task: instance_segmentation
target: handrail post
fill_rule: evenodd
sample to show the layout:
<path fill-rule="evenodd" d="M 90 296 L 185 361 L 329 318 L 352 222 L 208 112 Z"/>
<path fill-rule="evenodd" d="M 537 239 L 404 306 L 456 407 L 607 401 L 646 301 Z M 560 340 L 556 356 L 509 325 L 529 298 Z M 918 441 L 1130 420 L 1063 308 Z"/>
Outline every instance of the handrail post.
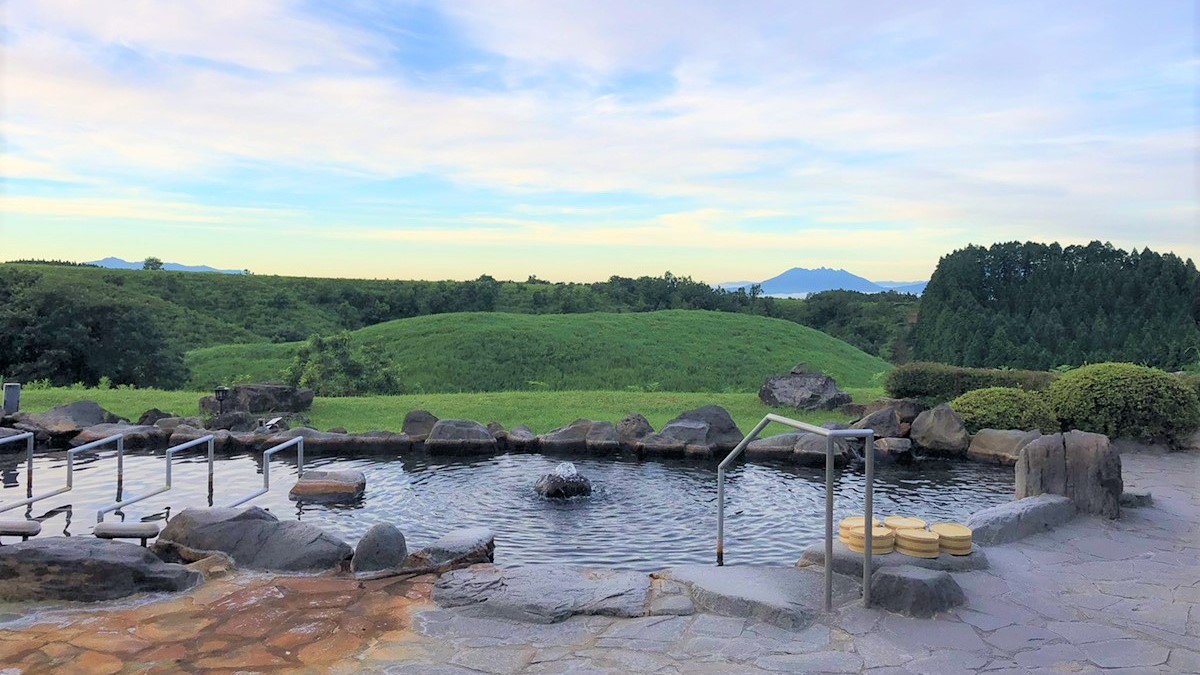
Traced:
<path fill-rule="evenodd" d="M 873 546 L 873 529 L 872 525 L 873 511 L 874 446 L 874 430 L 865 430 L 869 432 L 864 436 L 865 462 L 865 472 L 866 476 L 864 494 L 864 518 L 865 544 L 863 566 L 863 607 L 870 607 L 871 599 L 871 582 Z M 827 556 L 827 566 L 830 561 Z"/>
<path fill-rule="evenodd" d="M 832 610 L 832 569 L 833 541 L 832 537 L 834 496 L 833 492 L 834 478 L 834 437 L 830 434 L 826 439 L 826 468 L 825 503 L 825 556 L 826 563 L 824 567 L 824 608 L 827 612 Z"/>
<path fill-rule="evenodd" d="M 35 443 L 34 434 L 27 432 L 28 436 L 26 440 L 26 451 L 27 457 L 26 461 L 27 479 L 27 497 L 33 497 L 33 482 L 34 460 L 34 449 Z"/>

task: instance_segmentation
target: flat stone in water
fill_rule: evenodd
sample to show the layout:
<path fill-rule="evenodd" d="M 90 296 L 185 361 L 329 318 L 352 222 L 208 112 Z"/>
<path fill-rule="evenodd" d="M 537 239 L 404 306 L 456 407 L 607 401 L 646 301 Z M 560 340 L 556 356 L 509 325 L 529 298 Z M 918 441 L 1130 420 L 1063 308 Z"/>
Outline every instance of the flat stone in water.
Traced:
<path fill-rule="evenodd" d="M 702 566 L 681 566 L 667 569 L 655 575 L 690 585 L 693 602 L 699 607 L 710 612 L 727 616 L 755 618 L 786 629 L 798 630 L 811 624 L 822 610 L 824 589 L 823 574 L 808 570 L 784 567 Z M 834 604 L 838 605 L 857 597 L 860 592 L 859 585 L 843 577 L 834 576 Z"/>
<path fill-rule="evenodd" d="M 478 565 L 444 574 L 434 588 L 434 600 L 443 607 L 455 607 L 472 616 L 509 619 L 535 623 L 556 623 L 577 614 L 634 617 L 645 615 L 650 588 L 650 576 L 636 572 L 578 568 L 560 565 L 545 565 L 511 569 L 504 569 L 489 565 Z"/>

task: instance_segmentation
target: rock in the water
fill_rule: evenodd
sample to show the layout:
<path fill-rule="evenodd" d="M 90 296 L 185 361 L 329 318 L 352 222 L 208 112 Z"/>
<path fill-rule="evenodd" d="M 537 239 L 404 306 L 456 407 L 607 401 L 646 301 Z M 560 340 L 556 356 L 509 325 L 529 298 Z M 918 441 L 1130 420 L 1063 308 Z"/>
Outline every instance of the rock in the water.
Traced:
<path fill-rule="evenodd" d="M 720 406 L 714 405 L 709 405 L 682 413 L 667 425 L 686 421 L 700 422 L 708 425 L 702 445 L 706 445 L 719 452 L 729 452 L 743 440 L 744 436 L 728 412 Z"/>
<path fill-rule="evenodd" d="M 921 412 L 928 410 L 927 406 L 916 400 L 910 399 L 881 398 L 874 401 L 866 406 L 864 415 L 868 415 L 886 408 L 895 408 L 901 424 L 911 424 Z"/>
<path fill-rule="evenodd" d="M 1026 445 L 1041 436 L 1040 431 L 1001 430 L 985 428 L 976 433 L 972 438 L 966 455 L 972 459 L 983 462 L 990 462 L 1005 465 L 1015 465 L 1020 455 L 1020 450 Z"/>
<path fill-rule="evenodd" d="M 876 459 L 884 463 L 892 463 L 900 465 L 912 465 L 916 459 L 911 440 L 904 438 L 879 438 L 874 442 L 875 455 Z"/>
<path fill-rule="evenodd" d="M 428 411 L 422 410 L 413 410 L 406 414 L 402 427 L 402 433 L 411 437 L 416 441 L 422 441 L 431 433 L 433 428 L 438 422 L 438 418 Z"/>
<path fill-rule="evenodd" d="M 259 418 L 253 414 L 246 411 L 233 410 L 214 417 L 208 425 L 208 429 L 219 430 L 227 430 L 233 432 L 252 432 L 259 428 Z"/>
<path fill-rule="evenodd" d="M 811 433 L 802 433 L 799 437 L 794 448 L 793 460 L 797 465 L 822 468 L 826 467 L 827 437 Z M 834 467 L 843 467 L 854 455 L 845 439 L 835 438 L 833 442 L 834 446 Z"/>
<path fill-rule="evenodd" d="M 476 616 L 546 624 L 559 622 L 575 615 L 597 615 L 621 617 L 636 617 L 645 614 L 650 587 L 650 577 L 644 573 L 599 569 L 589 569 L 560 565 L 546 565 L 509 569 L 478 565 L 444 574 L 436 583 L 432 597 L 442 607 L 457 607 L 461 613 Z"/>
<path fill-rule="evenodd" d="M 280 521 L 272 514 L 258 507 L 239 508 L 189 508 L 172 517 L 158 537 L 160 542 L 172 542 L 192 549 L 223 552 L 231 556 L 239 567 L 279 571 L 322 571 L 340 568 L 352 555 L 352 550 L 347 543 L 311 524 L 295 521 Z"/>
<path fill-rule="evenodd" d="M 327 432 L 302 427 L 273 434 L 266 439 L 265 445 L 276 445 L 298 437 L 304 437 L 305 453 L 352 455 L 369 453 L 396 455 L 412 450 L 413 442 L 407 435 L 383 431 L 377 431 L 358 434 Z"/>
<path fill-rule="evenodd" d="M 1153 506 L 1153 500 L 1151 492 L 1147 490 L 1125 486 L 1120 498 L 1120 505 L 1124 508 L 1138 508 Z"/>
<path fill-rule="evenodd" d="M 468 420 L 439 420 L 433 427 L 424 443 L 426 450 L 432 454 L 464 455 L 493 453 L 498 449 L 496 440 L 481 423 Z"/>
<path fill-rule="evenodd" d="M 355 549 L 351 563 L 353 572 L 371 572 L 401 567 L 407 555 L 406 541 L 402 532 L 392 524 L 380 523 L 372 526 L 364 535 Z"/>
<path fill-rule="evenodd" d="M 453 563 L 464 566 L 473 564 L 493 562 L 495 545 L 493 532 L 485 527 L 471 527 L 451 531 L 429 546 L 408 556 L 404 564 L 405 567 L 421 567 Z"/>
<path fill-rule="evenodd" d="M 1009 543 L 1030 535 L 1046 531 L 1069 521 L 1076 515 L 1075 504 L 1067 497 L 1051 494 L 1043 494 L 1006 503 L 978 511 L 968 518 L 965 525 L 972 529 L 972 541 L 977 544 L 990 545 Z"/>
<path fill-rule="evenodd" d="M 746 457 L 752 459 L 783 459 L 788 460 L 792 459 L 795 452 L 796 442 L 807 432 L 788 432 L 773 436 L 756 439 L 748 444 L 743 452 Z"/>
<path fill-rule="evenodd" d="M 1069 497 L 1080 511 L 1110 518 L 1119 518 L 1122 484 L 1120 456 L 1103 435 L 1077 431 L 1072 431 L 1065 434 L 1052 434 L 1040 437 L 1030 442 L 1022 448 L 1016 466 L 1016 499 L 1044 494 L 1055 494 Z"/>
<path fill-rule="evenodd" d="M 537 437 L 527 425 L 517 425 L 506 432 L 505 447 L 509 450 L 518 452 L 529 451 L 533 449 L 537 446 Z"/>
<path fill-rule="evenodd" d="M 200 413 L 218 414 L 221 409 L 228 411 L 242 411 L 252 413 L 286 412 L 297 413 L 310 409 L 314 398 L 314 390 L 277 384 L 242 384 L 233 386 L 222 406 L 212 395 L 200 399 Z"/>
<path fill-rule="evenodd" d="M 156 425 L 157 422 L 162 419 L 169 419 L 177 416 L 155 408 L 151 408 L 143 413 L 140 417 L 137 423 L 139 425 Z"/>
<path fill-rule="evenodd" d="M 566 426 L 554 430 L 544 435 L 539 438 L 541 449 L 548 452 L 583 452 L 587 450 L 587 435 L 594 423 L 588 419 L 579 419 Z"/>
<path fill-rule="evenodd" d="M 700 457 L 710 457 L 717 453 L 731 451 L 744 437 L 726 410 L 720 406 L 710 405 L 686 412 L 666 424 L 660 432 L 644 435 L 635 448 L 640 454 L 663 457 L 679 456 Z"/>
<path fill-rule="evenodd" d="M 936 558 L 916 558 L 897 553 L 872 556 L 872 570 L 903 565 L 913 565 L 933 570 L 941 570 L 951 572 L 959 572 L 986 569 L 990 566 L 986 554 L 977 547 L 969 555 L 959 556 L 942 553 Z M 854 552 L 838 539 L 833 544 L 833 569 L 835 573 L 861 579 L 863 568 L 863 554 Z M 817 542 L 805 548 L 797 567 L 824 566 L 824 542 Z"/>
<path fill-rule="evenodd" d="M 624 449 L 633 450 L 640 440 L 654 432 L 653 428 L 645 417 L 640 414 L 631 414 L 622 419 L 616 428 L 618 440 Z"/>
<path fill-rule="evenodd" d="M 92 401 L 79 401 L 69 404 L 53 408 L 44 413 L 26 416 L 19 428 L 25 428 L 30 431 L 41 432 L 56 440 L 66 440 L 74 436 L 86 428 L 101 424 L 123 422 L 120 418 L 104 409 Z"/>
<path fill-rule="evenodd" d="M 122 436 L 125 449 L 151 449 L 165 446 L 169 437 L 167 433 L 156 426 L 120 424 L 99 424 L 84 429 L 71 440 L 70 444 L 75 447 L 116 435 Z"/>
<path fill-rule="evenodd" d="M 355 501 L 362 497 L 366 486 L 366 476 L 361 470 L 306 470 L 289 491 L 289 498 L 296 501 L 323 503 L 343 503 Z"/>
<path fill-rule="evenodd" d="M 614 424 L 606 421 L 597 421 L 592 423 L 586 437 L 586 447 L 590 454 L 608 454 L 620 451 L 621 447 Z"/>
<path fill-rule="evenodd" d="M 590 480 L 578 473 L 574 465 L 569 462 L 563 462 L 554 471 L 540 478 L 535 485 L 536 492 L 543 497 L 554 499 L 560 499 L 591 495 L 592 487 Z"/>
<path fill-rule="evenodd" d="M 969 446 L 970 437 L 959 415 L 945 403 L 930 410 L 920 413 L 913 422 L 908 436 L 918 448 L 949 456 L 962 456 Z"/>
<path fill-rule="evenodd" d="M 891 407 L 887 407 L 869 414 L 851 426 L 856 429 L 872 429 L 877 438 L 899 438 L 901 434 L 900 426 L 901 420 L 897 410 Z"/>
<path fill-rule="evenodd" d="M 851 403 L 852 399 L 850 395 L 839 390 L 834 379 L 823 374 L 807 372 L 801 364 L 786 375 L 768 378 L 759 391 L 759 397 L 766 405 L 774 407 L 792 407 L 804 410 L 832 410 L 843 404 Z"/>
<path fill-rule="evenodd" d="M 691 565 L 671 568 L 655 573 L 655 577 L 673 580 L 689 586 L 694 604 L 710 613 L 726 616 L 752 618 L 789 630 L 799 630 L 809 625 L 822 613 L 823 575 L 804 569 L 777 567 Z M 833 580 L 834 606 L 840 605 L 861 593 L 855 580 L 836 575 Z"/>
<path fill-rule="evenodd" d="M 909 616 L 928 618 L 963 604 L 966 600 L 963 590 L 948 572 L 928 569 L 911 565 L 900 565 L 881 568 L 872 573 L 871 584 L 871 595 L 872 605 Z"/>
<path fill-rule="evenodd" d="M 198 417 L 171 417 L 159 419 L 153 425 L 163 430 L 169 436 L 181 425 L 189 426 L 198 429 L 202 429 L 204 425 L 202 418 Z"/>
<path fill-rule="evenodd" d="M 117 599 L 137 593 L 185 590 L 200 582 L 201 575 L 178 564 L 164 562 L 147 549 L 135 544 L 82 536 L 42 538 L 0 547 L 0 601 L 67 600 L 89 602 Z"/>

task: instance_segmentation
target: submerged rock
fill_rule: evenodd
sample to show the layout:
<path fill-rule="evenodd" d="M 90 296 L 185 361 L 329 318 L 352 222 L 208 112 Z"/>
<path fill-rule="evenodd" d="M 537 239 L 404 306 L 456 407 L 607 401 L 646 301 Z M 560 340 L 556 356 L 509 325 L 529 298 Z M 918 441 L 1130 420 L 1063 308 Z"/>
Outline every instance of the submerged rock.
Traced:
<path fill-rule="evenodd" d="M 149 550 L 135 544 L 88 537 L 54 537 L 37 539 L 0 547 L 0 601 L 64 600 L 90 602 L 117 599 L 137 593 L 186 590 L 200 582 L 201 575 L 178 564 L 164 562 Z"/>
<path fill-rule="evenodd" d="M 188 508 L 173 517 L 159 535 L 159 542 L 172 542 L 188 548 L 204 551 L 221 551 L 231 556 L 239 567 L 279 571 L 322 571 L 340 568 L 352 555 L 352 550 L 347 543 L 311 524 L 297 521 L 281 521 L 269 512 L 254 506 L 241 508 Z"/>
<path fill-rule="evenodd" d="M 366 476 L 361 470 L 307 470 L 297 481 L 289 491 L 289 498 L 296 501 L 327 503 L 352 502 L 362 497 L 366 486 Z"/>
<path fill-rule="evenodd" d="M 552 499 L 560 499 L 590 495 L 592 491 L 592 486 L 589 479 L 578 473 L 574 465 L 569 462 L 560 463 L 554 471 L 540 478 L 535 485 L 535 489 L 539 495 Z"/>

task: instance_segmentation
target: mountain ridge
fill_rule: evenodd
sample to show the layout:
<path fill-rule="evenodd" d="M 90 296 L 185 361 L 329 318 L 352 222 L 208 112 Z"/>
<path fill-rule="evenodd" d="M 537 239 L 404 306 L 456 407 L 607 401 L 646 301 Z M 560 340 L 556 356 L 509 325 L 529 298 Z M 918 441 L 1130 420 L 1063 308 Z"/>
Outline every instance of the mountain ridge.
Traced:
<path fill-rule="evenodd" d="M 831 290 L 846 290 L 867 293 L 879 293 L 891 291 L 919 295 L 924 291 L 927 281 L 903 282 L 874 282 L 845 270 L 822 267 L 814 269 L 795 267 L 759 283 L 764 295 L 775 297 L 804 297 L 811 294 Z M 726 290 L 748 289 L 754 282 L 739 282 L 720 283 L 719 287 Z"/>
<path fill-rule="evenodd" d="M 204 273 L 235 274 L 239 275 L 244 274 L 244 270 L 236 270 L 220 269 L 205 265 L 194 266 L 164 261 L 162 269 L 166 271 Z M 143 262 L 128 261 L 114 256 L 110 256 L 103 259 L 84 263 L 108 269 L 138 270 L 143 268 Z"/>

